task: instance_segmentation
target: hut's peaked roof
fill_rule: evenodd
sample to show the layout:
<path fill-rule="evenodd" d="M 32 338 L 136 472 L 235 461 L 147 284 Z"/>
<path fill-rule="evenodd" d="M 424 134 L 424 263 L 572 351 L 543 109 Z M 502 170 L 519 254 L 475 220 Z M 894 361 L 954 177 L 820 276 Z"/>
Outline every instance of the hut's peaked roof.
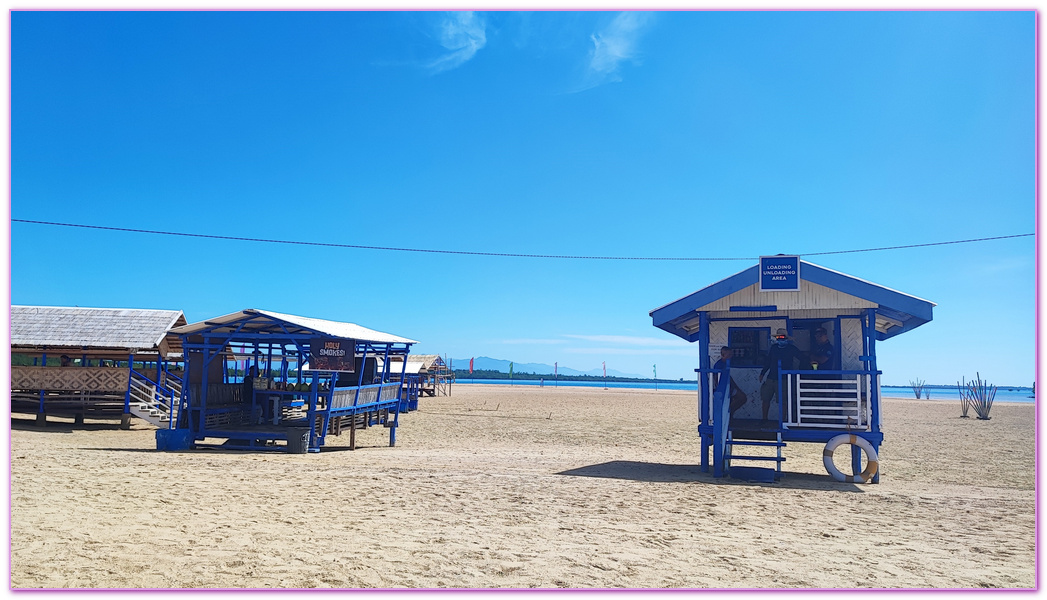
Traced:
<path fill-rule="evenodd" d="M 22 306 L 12 305 L 11 310 L 11 347 L 57 347 L 119 349 L 133 351 L 158 348 L 171 328 L 187 323 L 181 310 L 168 310 L 97 308 L 34 306 Z"/>
<path fill-rule="evenodd" d="M 870 308 L 876 311 L 877 340 L 887 339 L 931 321 L 935 303 L 808 262 L 800 260 L 799 279 L 821 289 L 822 298 L 830 298 L 826 291 L 836 292 L 833 300 L 843 302 L 836 305 L 810 306 L 805 308 Z M 757 291 L 759 284 L 759 264 L 747 269 L 673 302 L 653 310 L 649 313 L 655 326 L 689 341 L 697 340 L 699 311 L 729 312 L 738 317 L 747 316 L 746 309 L 754 306 L 720 306 L 728 302 L 719 302 L 731 295 L 732 299 L 746 296 L 757 299 L 770 296 Z M 796 298 L 797 292 L 777 292 L 779 298 Z M 762 311 L 777 307 L 777 312 L 786 312 L 785 308 L 772 306 L 757 308 Z"/>
<path fill-rule="evenodd" d="M 440 355 L 420 355 L 412 354 L 408 356 L 406 367 L 402 365 L 402 357 L 390 357 L 390 370 L 395 373 L 401 370 L 408 374 L 417 374 L 424 370 L 428 372 L 434 365 L 442 365 L 443 361 Z M 384 361 L 382 357 L 378 357 L 377 364 L 379 368 L 383 367 Z"/>
<path fill-rule="evenodd" d="M 301 334 L 310 333 L 377 343 L 398 343 L 413 344 L 417 341 L 366 328 L 352 323 L 340 322 L 280 313 L 257 309 L 246 309 L 241 311 L 176 328 L 172 331 L 181 335 L 191 334 L 208 330 L 237 329 L 246 333 L 267 333 L 280 334 L 286 331 Z"/>

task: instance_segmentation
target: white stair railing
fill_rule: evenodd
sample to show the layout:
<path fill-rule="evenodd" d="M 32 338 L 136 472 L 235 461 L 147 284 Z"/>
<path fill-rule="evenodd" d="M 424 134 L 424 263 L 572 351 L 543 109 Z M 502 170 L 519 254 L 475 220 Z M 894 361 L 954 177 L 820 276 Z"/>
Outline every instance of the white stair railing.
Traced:
<path fill-rule="evenodd" d="M 132 371 L 129 383 L 129 389 L 131 398 L 130 407 L 130 412 L 136 416 L 158 427 L 169 427 L 172 399 L 180 396 L 172 396 L 171 390 L 162 387 L 136 371 Z"/>

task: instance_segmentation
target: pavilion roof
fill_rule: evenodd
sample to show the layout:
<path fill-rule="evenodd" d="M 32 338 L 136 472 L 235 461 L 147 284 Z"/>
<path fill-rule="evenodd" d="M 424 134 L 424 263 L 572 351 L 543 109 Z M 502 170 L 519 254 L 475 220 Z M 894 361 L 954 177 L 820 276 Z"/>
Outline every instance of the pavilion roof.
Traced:
<path fill-rule="evenodd" d="M 137 351 L 158 349 L 164 341 L 172 327 L 185 324 L 186 320 L 181 310 L 170 310 L 70 307 L 12 305 L 11 310 L 11 347 L 58 347 L 74 349 L 95 349 Z M 172 336 L 171 342 L 177 343 L 178 339 Z"/>
<path fill-rule="evenodd" d="M 314 334 L 378 343 L 395 343 L 414 344 L 418 341 L 370 329 L 351 323 L 333 321 L 287 314 L 258 309 L 246 309 L 241 311 L 178 327 L 173 330 L 176 334 L 185 335 L 207 331 L 231 332 L 236 330 L 246 333 L 261 333 L 305 335 Z"/>

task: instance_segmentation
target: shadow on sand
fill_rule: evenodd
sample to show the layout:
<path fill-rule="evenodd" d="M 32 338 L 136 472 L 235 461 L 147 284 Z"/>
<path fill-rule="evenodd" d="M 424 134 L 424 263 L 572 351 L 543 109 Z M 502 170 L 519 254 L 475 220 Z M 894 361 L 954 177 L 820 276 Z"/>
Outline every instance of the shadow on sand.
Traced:
<path fill-rule="evenodd" d="M 168 452 L 186 454 L 222 454 L 226 455 L 233 454 L 274 454 L 283 455 L 287 454 L 285 446 L 274 446 L 262 447 L 209 445 L 186 450 L 164 451 Z M 86 450 L 110 452 L 141 453 L 151 453 L 162 452 L 154 448 L 81 447 L 80 450 Z M 320 454 L 347 452 L 352 451 L 346 446 L 320 447 Z M 357 445 L 355 451 L 365 451 L 369 449 L 380 449 L 388 446 L 379 445 L 371 446 Z"/>
<path fill-rule="evenodd" d="M 820 475 L 783 471 L 781 480 L 773 483 L 752 482 L 728 477 L 716 478 L 710 473 L 702 473 L 699 465 L 653 463 L 637 461 L 611 461 L 563 471 L 555 474 L 567 476 L 605 478 L 658 483 L 675 482 L 690 482 L 717 485 L 737 485 L 755 487 L 773 487 L 789 489 L 820 489 L 864 493 L 856 484 L 837 482 L 828 474 Z"/>
<path fill-rule="evenodd" d="M 118 417 L 116 421 L 111 423 L 100 423 L 96 421 L 76 424 L 71 421 L 57 421 L 49 414 L 47 424 L 43 426 L 37 424 L 35 418 L 20 418 L 12 416 L 11 425 L 12 430 L 18 430 L 60 433 L 70 433 L 74 431 L 113 431 L 122 430 Z"/>

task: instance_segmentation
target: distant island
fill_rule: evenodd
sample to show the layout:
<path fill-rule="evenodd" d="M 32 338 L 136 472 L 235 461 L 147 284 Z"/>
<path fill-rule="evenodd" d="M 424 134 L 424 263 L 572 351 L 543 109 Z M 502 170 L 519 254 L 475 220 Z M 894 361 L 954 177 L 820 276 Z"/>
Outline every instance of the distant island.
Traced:
<path fill-rule="evenodd" d="M 686 380 L 682 378 L 676 380 L 612 376 L 604 377 L 596 375 L 561 375 L 526 373 L 513 373 L 512 380 L 533 380 L 589 382 L 654 383 L 681 383 L 694 382 L 694 379 Z M 509 373 L 493 370 L 475 370 L 471 373 L 466 369 L 454 369 L 455 379 L 510 380 Z"/>
<path fill-rule="evenodd" d="M 657 379 L 637 377 L 587 375 L 559 375 L 523 372 L 517 372 L 512 375 L 513 380 L 538 380 L 574 382 L 608 382 L 631 383 L 692 383 L 697 384 L 697 378 L 683 379 Z M 466 369 L 453 369 L 455 380 L 461 379 L 482 380 L 510 380 L 509 373 L 491 369 L 476 369 L 471 373 Z M 923 390 L 945 390 L 956 391 L 957 384 L 925 384 Z M 1019 391 L 1032 390 L 1032 388 L 1025 386 L 995 385 L 1000 390 Z M 910 384 L 882 384 L 882 387 L 899 388 L 911 388 Z"/>

